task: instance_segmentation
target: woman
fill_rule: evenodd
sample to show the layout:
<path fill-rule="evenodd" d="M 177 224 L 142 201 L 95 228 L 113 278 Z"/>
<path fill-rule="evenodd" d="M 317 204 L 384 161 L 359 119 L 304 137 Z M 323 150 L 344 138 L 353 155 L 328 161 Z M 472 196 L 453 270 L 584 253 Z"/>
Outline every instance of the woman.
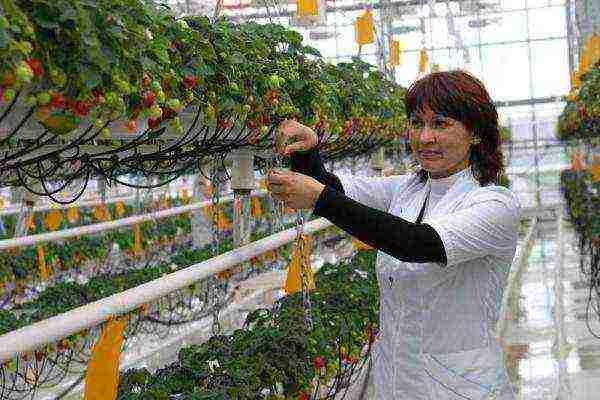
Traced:
<path fill-rule="evenodd" d="M 275 197 L 296 209 L 309 208 L 317 215 L 326 218 L 360 240 L 378 249 L 377 269 L 380 292 L 380 332 L 374 354 L 373 380 L 377 399 L 430 400 L 481 399 L 511 400 L 515 398 L 504 367 L 503 352 L 495 333 L 507 277 L 516 248 L 520 215 L 520 205 L 515 195 L 507 189 L 496 185 L 503 168 L 497 111 L 482 83 L 465 72 L 453 71 L 430 74 L 411 85 L 404 99 L 410 122 L 410 141 L 421 170 L 413 174 L 382 178 L 365 178 L 342 175 L 336 176 L 325 171 L 316 149 L 317 137 L 311 129 L 291 120 L 282 123 L 278 140 L 278 151 L 292 156 L 292 173 L 272 173 L 268 178 L 270 190 Z"/>

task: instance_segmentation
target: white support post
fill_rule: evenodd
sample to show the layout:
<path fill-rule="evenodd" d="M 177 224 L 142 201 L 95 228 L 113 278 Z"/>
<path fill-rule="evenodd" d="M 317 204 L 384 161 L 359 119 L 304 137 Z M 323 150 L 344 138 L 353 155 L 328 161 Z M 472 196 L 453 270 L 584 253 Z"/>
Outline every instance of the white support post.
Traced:
<path fill-rule="evenodd" d="M 14 237 L 19 237 L 26 236 L 28 232 L 30 216 L 34 213 L 35 198 L 36 196 L 32 193 L 25 190 L 22 198 L 21 209 L 17 223 L 15 229 Z"/>
<path fill-rule="evenodd" d="M 382 147 L 377 150 L 371 157 L 371 167 L 374 171 L 374 175 L 378 176 L 382 176 L 385 165 L 385 155 L 384 148 Z"/>
<path fill-rule="evenodd" d="M 247 149 L 241 149 L 232 153 L 231 157 L 233 164 L 231 175 L 231 184 L 234 194 L 234 216 L 233 239 L 234 247 L 238 247 L 250 243 L 251 225 L 251 190 L 255 188 L 254 170 L 253 165 L 254 156 L 253 152 Z"/>
<path fill-rule="evenodd" d="M 101 201 L 102 205 L 106 203 L 107 195 L 107 187 L 106 178 L 102 176 L 103 177 L 98 178 L 98 189 L 99 197 Z"/>

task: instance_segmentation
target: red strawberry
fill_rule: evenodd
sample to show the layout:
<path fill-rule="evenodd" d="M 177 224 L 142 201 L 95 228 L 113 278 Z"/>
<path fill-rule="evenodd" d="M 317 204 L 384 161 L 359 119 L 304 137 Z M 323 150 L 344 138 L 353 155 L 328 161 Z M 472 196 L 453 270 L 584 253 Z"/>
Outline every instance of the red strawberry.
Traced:
<path fill-rule="evenodd" d="M 314 365 L 317 370 L 319 370 L 325 367 L 326 363 L 324 358 L 320 356 L 316 356 L 314 360 Z"/>
<path fill-rule="evenodd" d="M 197 86 L 198 82 L 198 79 L 192 75 L 186 75 L 183 80 L 183 83 L 186 88 L 191 89 Z"/>
<path fill-rule="evenodd" d="M 43 76 L 44 72 L 44 68 L 42 64 L 39 60 L 31 59 L 26 61 L 26 62 L 32 70 L 34 74 L 34 76 L 39 77 Z"/>
<path fill-rule="evenodd" d="M 160 126 L 161 120 L 160 118 L 148 118 L 148 124 L 149 128 L 153 129 L 157 129 Z"/>
<path fill-rule="evenodd" d="M 137 130 L 137 122 L 134 120 L 128 120 L 125 124 L 126 129 L 131 133 L 135 133 Z"/>
<path fill-rule="evenodd" d="M 303 392 L 299 395 L 298 400 L 310 400 L 310 396 L 307 393 Z"/>
<path fill-rule="evenodd" d="M 165 107 L 163 110 L 163 116 L 162 114 L 164 120 L 170 119 L 176 116 L 177 114 L 178 113 L 174 110 L 168 107 Z"/>
<path fill-rule="evenodd" d="M 156 94 L 153 92 L 149 92 L 147 93 L 146 93 L 143 100 L 144 104 L 144 106 L 148 108 L 152 107 L 155 103 L 156 99 Z"/>
<path fill-rule="evenodd" d="M 52 97 L 50 105 L 54 108 L 61 109 L 63 109 L 67 106 L 67 102 L 64 96 L 60 93 L 56 93 L 52 95 Z"/>
<path fill-rule="evenodd" d="M 6 72 L 2 79 L 2 86 L 6 87 L 10 87 L 14 85 L 15 80 L 15 76 L 13 72 L 11 71 L 7 72 Z"/>
<path fill-rule="evenodd" d="M 144 75 L 142 79 L 142 87 L 145 87 L 149 85 L 151 81 L 151 79 L 148 74 L 144 74 Z"/>
<path fill-rule="evenodd" d="M 263 113 L 260 117 L 260 123 L 264 126 L 269 125 L 270 121 L 270 119 L 268 115 L 264 114 Z"/>
<path fill-rule="evenodd" d="M 75 113 L 80 116 L 87 116 L 92 108 L 92 104 L 90 102 L 86 101 L 77 101 L 75 104 Z"/>

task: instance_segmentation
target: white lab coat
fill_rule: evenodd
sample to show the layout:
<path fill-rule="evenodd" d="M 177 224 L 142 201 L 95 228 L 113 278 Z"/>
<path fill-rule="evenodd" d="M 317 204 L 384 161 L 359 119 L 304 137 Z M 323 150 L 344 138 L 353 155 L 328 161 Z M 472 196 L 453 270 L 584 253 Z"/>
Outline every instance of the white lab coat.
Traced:
<path fill-rule="evenodd" d="M 485 399 L 512 400 L 516 397 L 510 385 L 504 364 L 503 351 L 496 336 L 495 327 L 498 320 L 504 287 L 516 249 L 520 216 L 520 205 L 515 195 L 505 187 L 493 186 L 481 187 L 468 168 L 450 177 L 448 192 L 426 210 L 423 222 L 433 227 L 442 239 L 448 259 L 447 266 L 431 263 L 410 263 L 402 262 L 382 252 L 377 255 L 377 271 L 380 290 L 380 332 L 374 348 L 372 379 L 375 387 L 376 399 L 427 400 L 480 400 Z M 415 173 L 406 175 L 382 178 L 364 178 L 346 175 L 339 176 L 347 196 L 366 205 L 391 213 L 411 222 L 416 220 L 432 182 L 421 183 Z"/>

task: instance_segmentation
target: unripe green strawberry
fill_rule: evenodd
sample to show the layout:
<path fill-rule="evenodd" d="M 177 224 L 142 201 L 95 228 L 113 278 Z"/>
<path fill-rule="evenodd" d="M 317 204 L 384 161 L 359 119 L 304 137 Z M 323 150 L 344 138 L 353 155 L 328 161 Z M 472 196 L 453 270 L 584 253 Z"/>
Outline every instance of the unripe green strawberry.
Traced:
<path fill-rule="evenodd" d="M 37 95 L 37 100 L 40 105 L 46 105 L 50 103 L 51 99 L 51 95 L 47 92 L 42 92 Z"/>
<path fill-rule="evenodd" d="M 5 102 L 12 102 L 16 95 L 16 93 L 14 89 L 7 89 L 4 91 L 3 98 Z"/>
<path fill-rule="evenodd" d="M 150 89 L 155 92 L 162 92 L 162 88 L 160 82 L 159 82 L 155 80 L 150 83 Z"/>
<path fill-rule="evenodd" d="M 149 110 L 149 116 L 155 119 L 160 118 L 162 115 L 162 110 L 159 105 L 154 104 Z"/>
<path fill-rule="evenodd" d="M 50 79 L 52 83 L 58 86 L 63 86 L 66 84 L 67 78 L 65 73 L 59 69 L 52 69 L 50 72 Z"/>
<path fill-rule="evenodd" d="M 180 111 L 182 107 L 181 104 L 180 100 L 176 99 L 169 99 L 166 104 L 167 106 L 168 107 L 176 111 Z"/>
<path fill-rule="evenodd" d="M 25 62 L 21 62 L 17 68 L 16 71 L 17 80 L 22 83 L 30 83 L 34 75 L 33 71 L 29 65 Z"/>
<path fill-rule="evenodd" d="M 101 138 L 106 139 L 111 139 L 111 132 L 109 128 L 103 128 L 100 132 L 100 134 Z"/>
<path fill-rule="evenodd" d="M 27 41 L 21 41 L 20 43 L 19 41 L 18 47 L 24 54 L 28 55 L 33 51 L 33 47 L 31 43 Z"/>
<path fill-rule="evenodd" d="M 159 92 L 158 90 L 156 97 L 156 101 L 159 103 L 164 103 L 166 99 L 165 93 L 161 90 Z"/>
<path fill-rule="evenodd" d="M 25 100 L 25 103 L 27 106 L 34 107 L 37 105 L 37 100 L 36 96 L 30 95 L 32 96 L 27 96 Z"/>
<path fill-rule="evenodd" d="M 130 94 L 131 92 L 131 85 L 127 82 L 123 80 L 119 79 L 114 82 L 119 90 L 120 91 L 125 94 Z"/>
<path fill-rule="evenodd" d="M 10 26 L 10 24 L 8 20 L 5 16 L 0 16 L 0 28 L 3 29 L 8 29 Z"/>
<path fill-rule="evenodd" d="M 94 127 L 98 129 L 103 128 L 105 121 L 103 119 L 99 118 L 98 117 L 95 121 L 94 119 Z"/>

